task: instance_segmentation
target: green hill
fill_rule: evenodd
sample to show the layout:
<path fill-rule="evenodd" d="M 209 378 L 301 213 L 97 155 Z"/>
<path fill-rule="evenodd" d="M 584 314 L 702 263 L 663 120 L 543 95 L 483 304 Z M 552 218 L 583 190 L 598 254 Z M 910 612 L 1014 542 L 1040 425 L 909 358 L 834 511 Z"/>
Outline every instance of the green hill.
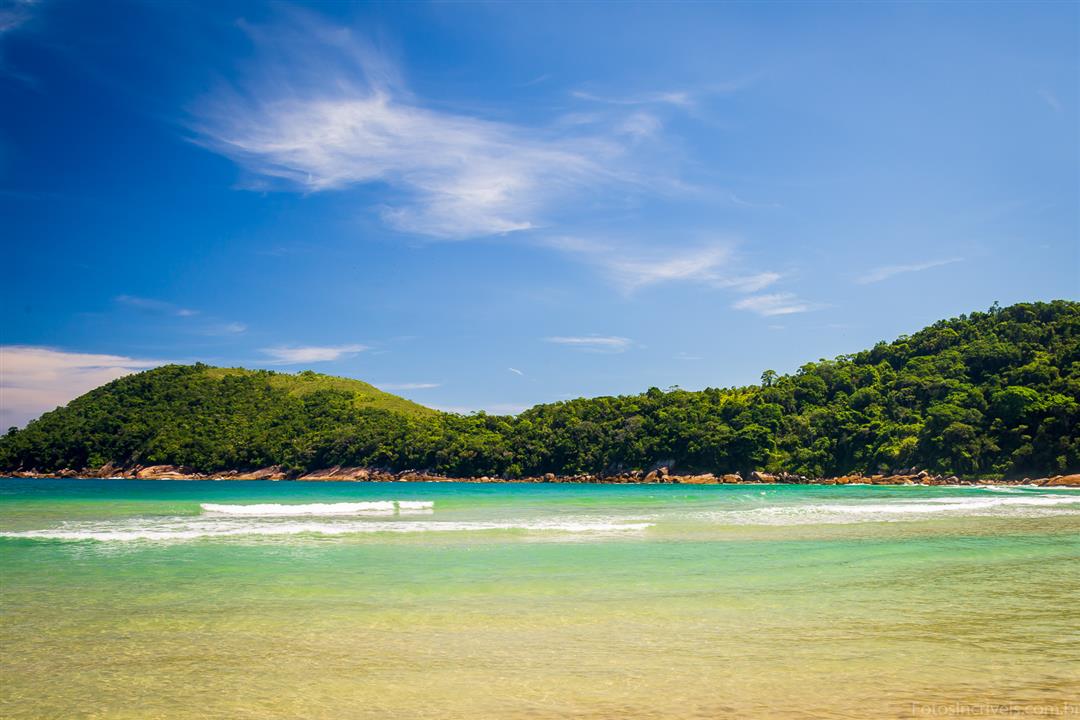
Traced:
<path fill-rule="evenodd" d="M 237 368 L 219 368 L 198 364 L 190 366 L 168 365 L 121 378 L 88 393 L 30 423 L 26 428 L 0 439 L 0 463 L 45 469 L 97 466 L 109 461 L 119 464 L 173 463 L 212 469 L 266 465 L 276 461 L 290 448 L 294 456 L 305 439 L 332 427 L 379 422 L 395 423 L 437 415 L 436 411 L 378 389 L 362 381 L 305 371 L 295 374 Z"/>
<path fill-rule="evenodd" d="M 807 364 L 791 375 L 763 372 L 761 386 L 695 391 L 651 389 L 639 395 L 582 399 L 537 406 L 515 417 L 453 415 L 434 411 L 357 381 L 305 372 L 296 375 L 203 366 L 168 366 L 114 380 L 0 439 L 0 468 L 47 471 L 114 464 L 177 464 L 203 471 L 281 465 L 297 470 L 341 465 L 425 469 L 459 476 L 605 473 L 668 464 L 683 472 L 723 472 L 762 469 L 818 476 L 918 467 L 937 472 L 985 476 L 1043 475 L 1080 470 L 1080 302 L 1024 303 L 954 318 L 855 354 Z"/>
<path fill-rule="evenodd" d="M 380 390 L 374 386 L 360 380 L 320 374 L 309 370 L 294 374 L 280 373 L 262 370 L 250 370 L 242 368 L 223 368 L 202 366 L 202 370 L 206 377 L 218 380 L 240 377 L 262 379 L 269 383 L 271 388 L 284 391 L 294 397 L 303 397 L 322 390 L 330 390 L 346 392 L 352 395 L 354 403 L 358 409 L 368 408 L 391 411 L 408 415 L 432 415 L 436 411 L 406 399 Z"/>

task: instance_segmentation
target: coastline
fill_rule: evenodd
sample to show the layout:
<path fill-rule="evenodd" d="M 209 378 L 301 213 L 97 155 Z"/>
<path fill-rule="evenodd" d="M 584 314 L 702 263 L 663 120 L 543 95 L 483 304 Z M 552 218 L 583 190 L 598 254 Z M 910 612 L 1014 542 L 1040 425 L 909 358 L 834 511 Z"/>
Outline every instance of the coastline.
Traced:
<path fill-rule="evenodd" d="M 999 479 L 963 478 L 930 474 L 926 471 L 907 471 L 902 473 L 866 475 L 858 473 L 834 477 L 813 478 L 786 473 L 773 474 L 756 471 L 743 475 L 739 473 L 715 474 L 711 473 L 677 474 L 664 467 L 649 471 L 630 471 L 611 475 L 595 474 L 557 475 L 553 473 L 517 478 L 488 476 L 452 477 L 415 470 L 393 472 L 363 467 L 331 467 L 304 473 L 287 471 L 279 465 L 244 471 L 234 470 L 205 473 L 181 466 L 167 465 L 135 466 L 126 469 L 107 464 L 99 468 L 65 469 L 56 472 L 16 471 L 1 474 L 18 478 L 172 480 L 258 480 L 312 482 L 448 482 L 473 483 L 619 484 L 750 485 L 911 485 L 932 486 L 979 485 L 1063 487 L 1080 487 L 1080 474 L 1057 475 L 1034 478 Z"/>

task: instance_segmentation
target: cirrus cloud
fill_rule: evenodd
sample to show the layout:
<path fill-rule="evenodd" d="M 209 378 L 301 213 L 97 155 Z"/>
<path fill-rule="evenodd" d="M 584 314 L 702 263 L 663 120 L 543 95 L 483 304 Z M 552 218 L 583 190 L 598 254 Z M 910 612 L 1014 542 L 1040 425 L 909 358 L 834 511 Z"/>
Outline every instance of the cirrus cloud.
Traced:
<path fill-rule="evenodd" d="M 763 316 L 773 316 L 793 314 L 806 312 L 819 308 L 815 304 L 802 300 L 792 293 L 785 292 L 771 294 L 751 295 L 732 304 L 735 309 L 751 311 Z"/>
<path fill-rule="evenodd" d="M 271 358 L 270 363 L 275 364 L 299 364 L 334 361 L 355 355 L 368 349 L 368 346 L 360 344 L 347 344 L 335 346 L 280 346 L 264 348 L 260 351 Z"/>
<path fill-rule="evenodd" d="M 567 199 L 597 187 L 630 179 L 615 169 L 624 147 L 613 139 L 617 133 L 587 134 L 566 129 L 532 127 L 425 107 L 406 89 L 390 59 L 348 29 L 335 27 L 303 11 L 292 10 L 286 26 L 246 27 L 260 55 L 259 70 L 247 81 L 216 91 L 196 105 L 191 125 L 196 142 L 237 162 L 265 186 L 267 182 L 307 193 L 376 185 L 392 190 L 394 199 L 382 207 L 383 220 L 400 231 L 450 239 L 508 233 L 543 226 L 557 199 Z M 631 128 L 638 136 L 654 127 L 639 119 Z"/>
<path fill-rule="evenodd" d="M 880 282 L 899 274 L 918 272 L 955 263 L 961 262 L 962 258 L 956 257 L 952 258 L 909 264 L 885 266 L 871 270 L 856 280 L 857 284 L 870 284 Z"/>
<path fill-rule="evenodd" d="M 609 336 L 589 335 L 587 336 L 558 336 L 548 337 L 544 340 L 549 343 L 569 346 L 591 352 L 621 353 L 628 349 L 632 343 L 631 339 L 619 336 Z"/>
<path fill-rule="evenodd" d="M 738 269 L 732 242 L 719 240 L 689 246 L 636 249 L 624 247 L 604 241 L 575 237 L 556 237 L 543 240 L 543 245 L 566 253 L 598 269 L 626 294 L 657 284 L 673 282 L 692 283 L 744 293 L 756 292 L 774 283 L 782 277 L 780 273 L 769 271 L 746 272 Z"/>
<path fill-rule="evenodd" d="M 377 387 L 383 390 L 408 390 L 431 389 L 440 387 L 441 383 L 421 382 L 404 382 L 402 383 L 372 383 Z"/>

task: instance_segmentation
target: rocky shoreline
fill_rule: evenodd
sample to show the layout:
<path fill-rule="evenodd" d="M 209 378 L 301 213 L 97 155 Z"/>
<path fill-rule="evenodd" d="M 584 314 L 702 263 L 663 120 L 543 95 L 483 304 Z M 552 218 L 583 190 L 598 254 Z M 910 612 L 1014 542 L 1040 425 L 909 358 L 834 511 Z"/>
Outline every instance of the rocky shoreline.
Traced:
<path fill-rule="evenodd" d="M 272 466 L 246 471 L 231 470 L 212 473 L 202 473 L 186 467 L 169 465 L 135 466 L 126 469 L 107 464 L 98 468 L 70 469 L 44 473 L 33 470 L 10 472 L 8 476 L 26 478 L 81 478 L 195 480 L 259 480 L 325 482 L 348 481 L 393 482 L 552 483 L 607 484 L 672 484 L 705 485 L 734 484 L 867 485 L 1032 485 L 1052 487 L 1080 487 L 1080 474 L 1060 475 L 1036 478 L 1000 479 L 976 479 L 937 475 L 914 469 L 887 475 L 882 474 L 870 475 L 855 474 L 825 478 L 814 478 L 786 473 L 771 474 L 755 471 L 744 476 L 738 473 L 718 474 L 676 474 L 665 466 L 649 471 L 632 471 L 608 475 L 583 474 L 566 476 L 549 473 L 541 476 L 510 478 L 484 476 L 474 477 L 450 477 L 414 470 L 394 472 L 362 467 L 332 467 L 306 473 L 290 472 L 279 466 Z"/>

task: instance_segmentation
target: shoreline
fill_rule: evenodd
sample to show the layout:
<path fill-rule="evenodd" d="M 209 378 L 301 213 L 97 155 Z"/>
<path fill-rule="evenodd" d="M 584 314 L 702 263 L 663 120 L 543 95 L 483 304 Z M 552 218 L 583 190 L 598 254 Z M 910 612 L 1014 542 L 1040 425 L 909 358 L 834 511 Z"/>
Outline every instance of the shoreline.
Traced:
<path fill-rule="evenodd" d="M 857 473 L 834 477 L 814 478 L 786 473 L 773 474 L 756 471 L 747 474 L 731 473 L 720 475 L 711 473 L 677 474 L 664 467 L 649 471 L 632 471 L 610 475 L 585 474 L 573 475 L 557 475 L 553 473 L 537 476 L 510 478 L 490 476 L 452 477 L 414 470 L 394 472 L 362 467 L 332 467 L 305 473 L 289 472 L 277 465 L 248 471 L 231 470 L 203 474 L 190 468 L 170 465 L 136 466 L 124 469 L 107 463 L 100 468 L 66 469 L 54 472 L 12 471 L 5 475 L 17 478 L 72 479 L 190 480 L 259 480 L 305 482 L 449 482 L 505 484 L 519 483 L 538 484 L 731 485 L 785 485 L 994 486 L 1080 487 L 1080 474 L 1058 475 L 1034 478 L 1000 479 L 960 478 L 954 475 L 944 476 L 913 470 L 900 473 L 867 475 Z"/>

